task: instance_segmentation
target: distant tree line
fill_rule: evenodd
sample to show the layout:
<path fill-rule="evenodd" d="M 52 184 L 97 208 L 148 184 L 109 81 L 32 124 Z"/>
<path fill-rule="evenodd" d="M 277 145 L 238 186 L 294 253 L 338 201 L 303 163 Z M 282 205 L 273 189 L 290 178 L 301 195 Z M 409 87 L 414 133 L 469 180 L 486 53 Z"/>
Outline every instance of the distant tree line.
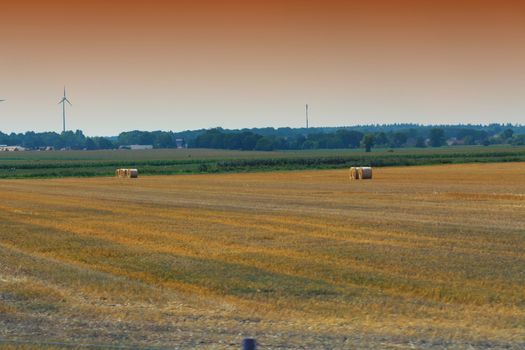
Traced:
<path fill-rule="evenodd" d="M 5 134 L 0 132 L 0 145 L 16 145 L 31 149 L 39 149 L 50 147 L 57 149 L 85 149 L 89 150 L 106 149 L 113 149 L 129 145 L 150 145 L 156 148 L 176 148 L 182 138 L 185 145 L 194 148 L 210 148 L 240 150 L 257 150 L 262 151 L 312 149 L 364 148 L 369 152 L 372 148 L 439 147 L 445 145 L 483 145 L 500 144 L 525 145 L 525 127 L 520 125 L 501 124 L 479 125 L 452 125 L 426 126 L 411 124 L 392 124 L 390 125 L 374 125 L 336 128 L 262 128 L 230 130 L 220 128 L 204 130 L 190 130 L 181 132 L 163 131 L 135 131 L 123 132 L 114 137 L 86 137 L 81 130 L 60 133 L 50 132 L 33 132 Z"/>
<path fill-rule="evenodd" d="M 260 151 L 283 150 L 314 149 L 357 148 L 363 147 L 369 152 L 373 147 L 386 148 L 419 147 L 440 147 L 446 145 L 481 145 L 502 144 L 525 145 L 525 134 L 515 135 L 513 130 L 509 128 L 497 132 L 492 131 L 463 128 L 457 130 L 434 127 L 421 129 L 413 128 L 406 130 L 366 132 L 346 128 L 337 130 L 333 132 L 320 132 L 305 134 L 292 133 L 286 136 L 268 134 L 264 136 L 250 131 L 243 131 L 233 132 L 220 129 L 214 129 L 205 131 L 190 141 L 190 147 L 199 148 L 214 148 L 238 150 L 256 150 Z"/>
<path fill-rule="evenodd" d="M 54 149 L 87 149 L 91 150 L 100 149 L 111 149 L 116 147 L 115 143 L 109 139 L 104 137 L 86 137 L 81 130 L 74 131 L 67 131 L 60 134 L 53 132 L 46 132 L 36 133 L 31 131 L 24 133 L 18 133 L 5 134 L 0 131 L 0 145 L 4 145 L 13 146 L 13 145 L 22 146 L 29 149 L 37 149 L 48 148 L 50 147 Z"/>
<path fill-rule="evenodd" d="M 217 148 L 237 150 L 253 150 L 264 151 L 294 149 L 346 148 L 357 148 L 363 138 L 364 134 L 357 131 L 341 129 L 333 133 L 315 133 L 307 135 L 298 134 L 294 134 L 288 137 L 276 135 L 269 135 L 265 136 L 249 131 L 233 132 L 226 132 L 220 129 L 214 129 L 206 131 L 190 141 L 189 146 L 196 148 Z"/>
<path fill-rule="evenodd" d="M 31 131 L 24 133 L 15 133 L 7 134 L 0 132 L 0 145 L 15 146 L 21 146 L 30 149 L 43 149 L 51 147 L 54 149 L 92 150 L 107 149 L 114 149 L 121 146 L 132 145 L 151 145 L 157 148 L 173 148 L 177 146 L 176 141 L 177 138 L 173 132 L 165 132 L 161 131 L 149 132 L 140 131 L 124 132 L 117 137 L 86 137 L 81 130 L 67 131 L 62 133 L 50 132 L 46 132 L 36 133 Z"/>

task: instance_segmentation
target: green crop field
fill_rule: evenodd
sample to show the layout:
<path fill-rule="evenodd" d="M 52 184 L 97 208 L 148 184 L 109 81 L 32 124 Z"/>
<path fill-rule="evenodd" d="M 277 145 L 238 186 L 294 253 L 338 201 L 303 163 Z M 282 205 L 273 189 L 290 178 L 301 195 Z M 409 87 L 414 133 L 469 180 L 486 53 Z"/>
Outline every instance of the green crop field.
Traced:
<path fill-rule="evenodd" d="M 21 152 L 0 152 L 0 178 L 34 178 L 112 176 L 117 167 L 137 167 L 142 175 L 161 175 L 191 173 L 241 172 L 279 170 L 328 169 L 342 168 L 355 165 L 396 166 L 483 162 L 525 161 L 525 147 L 498 146 L 486 147 L 471 146 L 473 147 L 451 147 L 416 149 L 375 150 L 369 154 L 359 150 L 344 149 L 338 150 L 321 150 L 258 152 L 199 149 L 166 149 L 133 151 L 127 150 L 81 151 Z"/>

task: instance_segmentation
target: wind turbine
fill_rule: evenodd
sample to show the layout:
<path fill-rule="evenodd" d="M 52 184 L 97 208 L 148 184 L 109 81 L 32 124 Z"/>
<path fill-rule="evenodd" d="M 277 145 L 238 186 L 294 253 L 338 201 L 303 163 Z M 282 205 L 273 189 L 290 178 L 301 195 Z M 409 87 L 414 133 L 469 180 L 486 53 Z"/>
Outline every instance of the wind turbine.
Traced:
<path fill-rule="evenodd" d="M 62 104 L 63 110 L 63 132 L 67 131 L 66 130 L 66 117 L 65 106 L 66 102 L 71 106 L 72 106 L 71 102 L 67 99 L 66 93 L 66 89 L 64 86 L 64 95 L 63 97 L 58 104 Z"/>

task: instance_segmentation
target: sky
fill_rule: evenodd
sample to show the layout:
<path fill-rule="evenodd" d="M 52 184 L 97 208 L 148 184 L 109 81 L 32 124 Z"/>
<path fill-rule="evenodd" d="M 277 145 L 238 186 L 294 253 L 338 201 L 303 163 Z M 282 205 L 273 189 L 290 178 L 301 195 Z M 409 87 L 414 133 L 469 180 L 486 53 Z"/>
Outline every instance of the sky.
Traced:
<path fill-rule="evenodd" d="M 0 100 L 0 130 L 4 132 L 41 131 L 62 131 L 62 111 L 59 102 L 65 85 L 73 106 L 67 109 L 67 129 L 82 129 L 86 135 L 108 136 L 131 130 L 180 130 L 219 127 L 227 128 L 305 126 L 305 103 L 310 105 L 310 126 L 344 126 L 360 124 L 395 123 L 445 124 L 450 123 L 525 123 L 525 0 L 165 0 L 18 0 L 2 3 L 0 14 Z"/>

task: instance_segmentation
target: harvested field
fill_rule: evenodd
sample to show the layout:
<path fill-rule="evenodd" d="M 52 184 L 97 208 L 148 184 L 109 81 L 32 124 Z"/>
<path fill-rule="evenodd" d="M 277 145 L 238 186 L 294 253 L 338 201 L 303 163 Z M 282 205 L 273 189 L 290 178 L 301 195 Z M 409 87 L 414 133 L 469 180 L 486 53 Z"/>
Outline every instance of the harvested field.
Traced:
<path fill-rule="evenodd" d="M 373 181 L 348 181 L 348 169 L 316 171 L 142 177 L 135 180 L 111 178 L 24 180 L 0 180 L 0 339 L 10 339 L 186 348 L 237 348 L 244 336 L 257 336 L 262 348 L 387 348 L 524 348 L 525 327 L 525 163 L 498 163 L 374 169 Z"/>

